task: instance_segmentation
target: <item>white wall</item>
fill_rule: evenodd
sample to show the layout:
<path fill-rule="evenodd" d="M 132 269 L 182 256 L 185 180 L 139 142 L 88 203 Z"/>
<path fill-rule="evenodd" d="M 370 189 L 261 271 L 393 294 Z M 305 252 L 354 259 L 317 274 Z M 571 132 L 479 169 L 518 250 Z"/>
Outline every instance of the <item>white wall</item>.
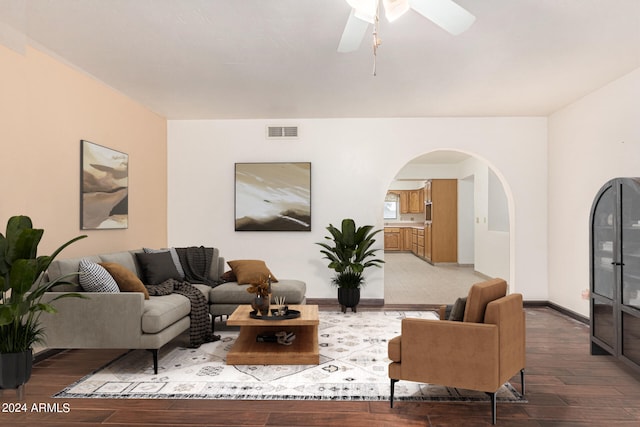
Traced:
<path fill-rule="evenodd" d="M 472 176 L 474 189 L 473 196 L 474 211 L 472 220 L 473 224 L 474 263 L 474 269 L 486 276 L 508 278 L 512 276 L 512 255 L 510 249 L 513 239 L 510 231 L 504 232 L 498 232 L 489 229 L 490 208 L 490 174 L 497 175 L 492 171 L 487 163 L 476 158 L 472 158 L 460 163 L 460 176 Z M 500 181 L 501 192 L 509 188 L 508 183 Z M 508 226 L 513 230 L 513 225 L 509 219 L 509 214 L 507 211 Z"/>
<path fill-rule="evenodd" d="M 475 267 L 475 215 L 475 204 L 474 200 L 475 188 L 475 175 L 458 178 L 458 263 L 462 265 L 472 265 Z M 508 255 L 504 260 L 508 269 L 509 259 Z"/>
<path fill-rule="evenodd" d="M 594 196 L 601 186 L 612 177 L 640 176 L 640 73 L 640 68 L 550 116 L 549 121 L 549 211 L 549 296 L 551 301 L 583 315 L 589 315 L 588 301 L 580 298 L 581 291 L 589 288 L 589 215 Z"/>
<path fill-rule="evenodd" d="M 537 213 L 547 204 L 547 120 L 543 118 L 427 118 L 423 119 L 321 119 L 277 120 L 279 125 L 300 125 L 300 138 L 295 141 L 268 141 L 264 139 L 265 127 L 274 121 L 255 120 L 168 121 L 169 192 L 168 233 L 170 245 L 205 244 L 219 247 L 227 260 L 242 258 L 264 258 L 277 277 L 299 278 L 307 282 L 309 298 L 334 298 L 336 293 L 329 285 L 331 274 L 314 243 L 323 240 L 328 223 L 338 224 L 343 217 L 353 217 L 358 224 L 372 224 L 378 228 L 383 228 L 382 202 L 395 174 L 410 160 L 424 153 L 440 149 L 457 149 L 477 156 L 499 171 L 499 178 L 508 185 L 509 202 L 514 218 L 510 235 L 514 246 L 510 283 L 513 290 L 524 293 L 526 299 L 547 300 L 547 256 L 546 217 Z M 234 162 L 272 162 L 276 161 L 310 161 L 312 165 L 312 231 L 307 233 L 234 232 Z M 367 284 L 362 298 L 384 298 L 384 268 L 367 273 Z"/>

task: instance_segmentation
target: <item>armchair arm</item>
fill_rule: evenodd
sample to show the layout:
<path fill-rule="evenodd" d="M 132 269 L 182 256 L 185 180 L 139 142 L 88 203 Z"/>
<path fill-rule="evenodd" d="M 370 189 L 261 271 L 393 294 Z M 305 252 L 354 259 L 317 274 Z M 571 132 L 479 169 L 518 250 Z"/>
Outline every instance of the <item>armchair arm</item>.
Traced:
<path fill-rule="evenodd" d="M 450 312 L 453 306 L 454 305 L 440 305 L 438 309 L 439 319 L 442 320 L 447 320 Z"/>
<path fill-rule="evenodd" d="M 442 320 L 402 319 L 401 358 L 399 369 L 390 367 L 390 374 L 399 374 L 401 379 L 431 383 L 491 392 L 496 391 L 501 385 L 498 380 L 499 366 L 499 339 L 497 326 L 488 324 L 458 322 Z"/>

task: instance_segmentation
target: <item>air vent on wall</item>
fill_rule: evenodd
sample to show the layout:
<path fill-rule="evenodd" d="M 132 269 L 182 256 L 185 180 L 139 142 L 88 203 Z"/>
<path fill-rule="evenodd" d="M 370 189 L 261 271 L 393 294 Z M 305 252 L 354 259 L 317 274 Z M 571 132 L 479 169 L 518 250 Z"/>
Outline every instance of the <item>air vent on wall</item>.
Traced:
<path fill-rule="evenodd" d="M 298 126 L 267 126 L 267 139 L 298 139 Z"/>

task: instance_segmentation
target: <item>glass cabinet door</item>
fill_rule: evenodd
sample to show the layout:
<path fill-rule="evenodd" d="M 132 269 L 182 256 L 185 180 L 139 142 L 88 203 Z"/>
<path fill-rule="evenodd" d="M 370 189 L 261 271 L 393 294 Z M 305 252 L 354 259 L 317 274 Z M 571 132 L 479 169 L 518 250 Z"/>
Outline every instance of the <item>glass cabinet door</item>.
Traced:
<path fill-rule="evenodd" d="M 616 285 L 616 276 L 618 270 L 614 264 L 619 252 L 617 245 L 616 233 L 617 229 L 616 186 L 611 185 L 601 192 L 592 212 L 592 240 L 591 244 L 592 282 L 591 292 L 593 293 L 591 300 L 592 320 L 592 332 L 593 336 L 609 347 L 615 354 L 617 346 L 616 319 L 614 308 L 614 300 Z"/>
<path fill-rule="evenodd" d="M 621 299 L 623 307 L 621 322 L 622 335 L 621 352 L 623 356 L 637 364 L 640 364 L 640 320 L 637 309 L 640 309 L 640 191 L 640 187 L 635 180 L 625 180 L 620 188 L 621 193 L 621 241 L 622 250 Z"/>
<path fill-rule="evenodd" d="M 615 187 L 611 186 L 606 189 L 601 195 L 595 207 L 592 218 L 592 246 L 593 286 L 592 291 L 596 294 L 610 299 L 614 299 L 615 277 L 614 261 L 618 249 L 614 247 L 616 240 L 614 223 L 616 223 L 616 200 Z"/>
<path fill-rule="evenodd" d="M 621 237 L 622 245 L 622 301 L 623 305 L 632 306 L 636 308 L 640 308 L 640 195 L 637 188 L 625 182 L 621 187 L 622 197 Z"/>

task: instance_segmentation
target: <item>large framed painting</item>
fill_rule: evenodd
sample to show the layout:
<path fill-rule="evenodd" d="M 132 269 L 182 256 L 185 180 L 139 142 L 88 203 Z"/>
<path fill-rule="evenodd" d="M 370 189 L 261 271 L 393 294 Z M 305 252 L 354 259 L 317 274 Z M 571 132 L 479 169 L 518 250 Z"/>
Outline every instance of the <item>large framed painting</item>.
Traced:
<path fill-rule="evenodd" d="M 128 155 L 123 153 L 82 139 L 81 144 L 81 210 L 80 215 L 81 229 L 85 230 L 96 229 L 128 229 Z"/>
<path fill-rule="evenodd" d="M 311 231 L 311 162 L 297 162 L 291 163 L 284 162 L 280 163 L 235 163 L 235 231 Z"/>

